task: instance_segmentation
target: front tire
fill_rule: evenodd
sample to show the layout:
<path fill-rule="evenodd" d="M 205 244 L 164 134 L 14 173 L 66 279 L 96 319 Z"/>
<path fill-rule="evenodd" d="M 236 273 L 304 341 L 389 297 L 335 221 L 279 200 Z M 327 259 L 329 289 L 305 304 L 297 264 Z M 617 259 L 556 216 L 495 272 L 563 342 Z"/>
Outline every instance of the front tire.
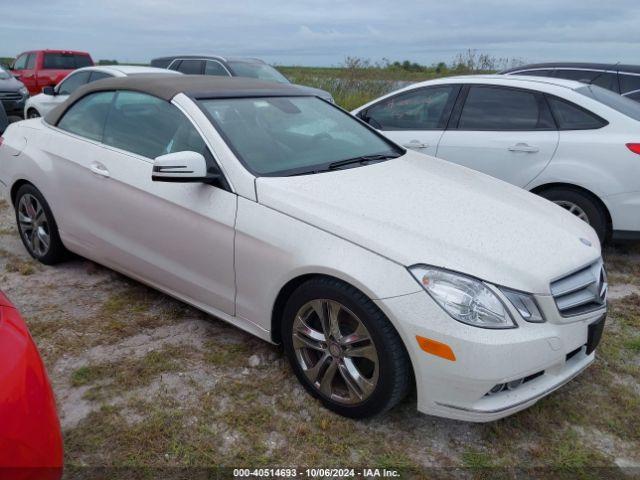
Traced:
<path fill-rule="evenodd" d="M 29 254 L 35 259 L 44 264 L 50 265 L 61 262 L 66 256 L 67 252 L 59 236 L 57 225 L 54 217 L 48 204 L 39 190 L 30 184 L 25 184 L 18 189 L 15 199 L 15 210 L 16 220 L 21 239 Z"/>
<path fill-rule="evenodd" d="M 539 192 L 539 195 L 557 204 L 587 223 L 594 228 L 599 238 L 601 243 L 604 243 L 608 234 L 608 221 L 606 212 L 597 199 L 586 193 L 576 190 L 564 188 L 553 188 Z"/>
<path fill-rule="evenodd" d="M 379 414 L 392 408 L 406 396 L 411 384 L 411 368 L 409 358 L 401 338 L 386 317 L 375 304 L 357 289 L 336 279 L 318 278 L 309 281 L 297 288 L 287 302 L 282 319 L 282 335 L 285 352 L 296 375 L 307 391 L 317 398 L 329 409 L 343 416 L 354 418 L 363 418 Z"/>

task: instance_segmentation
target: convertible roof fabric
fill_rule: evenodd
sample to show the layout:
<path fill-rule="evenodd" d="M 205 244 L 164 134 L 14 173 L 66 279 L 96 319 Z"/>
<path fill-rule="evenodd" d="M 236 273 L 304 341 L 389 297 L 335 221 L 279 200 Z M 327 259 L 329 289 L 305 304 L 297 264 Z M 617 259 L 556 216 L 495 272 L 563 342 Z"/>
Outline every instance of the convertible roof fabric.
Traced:
<path fill-rule="evenodd" d="M 81 98 L 91 93 L 103 91 L 114 91 L 125 90 L 146 93 L 169 101 L 179 93 L 183 93 L 193 98 L 236 98 L 286 96 L 311 96 L 308 91 L 291 84 L 285 84 L 273 82 L 266 82 L 248 78 L 192 75 L 137 74 L 133 76 L 109 78 L 90 83 L 76 90 L 69 98 L 46 115 L 45 122 L 55 126 L 68 108 Z"/>

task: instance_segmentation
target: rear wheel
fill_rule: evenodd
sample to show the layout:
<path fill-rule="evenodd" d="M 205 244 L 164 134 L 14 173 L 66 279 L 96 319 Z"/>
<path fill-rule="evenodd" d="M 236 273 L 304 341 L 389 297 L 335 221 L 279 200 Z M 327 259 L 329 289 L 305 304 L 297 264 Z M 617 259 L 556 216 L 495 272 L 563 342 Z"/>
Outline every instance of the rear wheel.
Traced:
<path fill-rule="evenodd" d="M 15 208 L 16 220 L 21 239 L 30 255 L 37 260 L 45 264 L 55 264 L 64 259 L 67 252 L 60 239 L 56 222 L 48 204 L 39 190 L 32 185 L 26 184 L 19 188 L 15 198 Z"/>
<path fill-rule="evenodd" d="M 601 242 L 605 242 L 608 232 L 608 222 L 606 212 L 600 203 L 590 194 L 579 191 L 566 188 L 553 188 L 539 192 L 539 195 L 557 204 L 593 227 L 597 234 Z"/>
<path fill-rule="evenodd" d="M 296 375 L 305 388 L 328 408 L 339 414 L 354 418 L 363 418 L 381 413 L 393 407 L 406 395 L 411 383 L 411 370 L 408 355 L 399 336 L 387 318 L 370 299 L 353 287 L 334 279 L 318 278 L 305 283 L 292 294 L 285 308 L 282 320 L 282 336 L 285 351 Z"/>
<path fill-rule="evenodd" d="M 27 119 L 39 118 L 41 116 L 38 111 L 32 108 L 33 109 L 29 109 L 27 113 Z"/>

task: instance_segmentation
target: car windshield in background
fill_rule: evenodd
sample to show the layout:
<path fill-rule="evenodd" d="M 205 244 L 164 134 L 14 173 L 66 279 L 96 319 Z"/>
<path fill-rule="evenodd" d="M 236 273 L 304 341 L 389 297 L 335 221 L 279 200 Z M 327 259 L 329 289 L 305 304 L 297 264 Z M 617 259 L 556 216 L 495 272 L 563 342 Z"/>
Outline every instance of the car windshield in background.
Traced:
<path fill-rule="evenodd" d="M 11 76 L 1 65 L 0 67 L 0 79 L 7 79 L 11 77 Z"/>
<path fill-rule="evenodd" d="M 85 55 L 58 53 L 44 53 L 44 60 L 43 69 L 51 69 L 68 70 L 91 66 L 90 56 Z"/>
<path fill-rule="evenodd" d="M 603 88 L 593 85 L 587 85 L 589 86 L 580 87 L 575 91 L 602 103 L 615 110 L 635 120 L 640 121 L 640 103 Z"/>
<path fill-rule="evenodd" d="M 356 166 L 399 156 L 402 151 L 373 132 L 346 113 L 315 97 L 270 97 L 265 98 L 215 99 L 200 101 L 201 106 L 209 115 L 215 126 L 248 169 L 257 176 L 278 176 L 311 173 L 350 166 Z"/>
<path fill-rule="evenodd" d="M 268 81 L 274 81 L 280 83 L 290 83 L 289 80 L 274 68 L 267 64 L 241 61 L 228 61 L 228 64 L 234 72 L 236 76 L 252 78 Z"/>

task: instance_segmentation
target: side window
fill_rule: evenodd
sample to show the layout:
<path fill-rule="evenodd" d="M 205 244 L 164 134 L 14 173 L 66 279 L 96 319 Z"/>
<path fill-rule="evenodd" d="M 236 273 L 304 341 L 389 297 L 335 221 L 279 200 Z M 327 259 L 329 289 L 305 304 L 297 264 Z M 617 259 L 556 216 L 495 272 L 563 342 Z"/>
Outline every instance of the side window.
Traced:
<path fill-rule="evenodd" d="M 622 93 L 634 92 L 640 90 L 640 75 L 635 75 L 621 74 L 619 75 L 620 83 L 620 88 Z"/>
<path fill-rule="evenodd" d="M 199 60 L 182 60 L 177 70 L 185 74 L 193 74 L 198 75 L 202 74 L 203 68 L 203 61 Z"/>
<path fill-rule="evenodd" d="M 576 130 L 597 129 L 602 127 L 606 124 L 598 117 L 584 109 L 574 104 L 549 95 L 547 98 L 554 116 L 561 130 Z"/>
<path fill-rule="evenodd" d="M 220 76 L 230 76 L 226 70 L 219 62 L 215 61 L 205 61 L 205 75 Z"/>
<path fill-rule="evenodd" d="M 592 83 L 606 89 L 619 92 L 617 76 L 615 73 L 609 73 L 601 71 L 576 70 L 564 69 L 558 69 L 556 72 L 556 77 L 566 79 L 578 81 L 587 84 Z"/>
<path fill-rule="evenodd" d="M 207 151 L 205 143 L 195 128 L 177 107 L 168 102 L 153 96 L 136 92 L 122 91 L 118 93 L 106 124 L 104 138 L 105 144 L 152 159 L 160 155 L 182 151 L 194 151 L 207 156 Z"/>
<path fill-rule="evenodd" d="M 27 60 L 29 56 L 29 54 L 24 54 L 19 57 L 16 60 L 13 68 L 17 70 L 22 70 L 26 68 Z"/>
<path fill-rule="evenodd" d="M 57 126 L 66 131 L 97 141 L 102 141 L 105 122 L 109 112 L 114 95 L 114 92 L 97 92 L 84 97 L 70 107 L 59 122 Z"/>
<path fill-rule="evenodd" d="M 465 130 L 488 131 L 501 131 L 546 130 L 555 129 L 555 125 L 542 96 L 530 91 L 490 86 L 471 86 L 461 113 L 457 129 Z"/>
<path fill-rule="evenodd" d="M 36 59 L 37 55 L 35 54 L 29 54 L 26 64 L 26 69 L 31 70 L 35 69 Z"/>
<path fill-rule="evenodd" d="M 429 88 L 419 89 L 410 92 L 397 95 L 383 101 L 369 108 L 365 113 L 366 121 L 376 128 L 383 130 L 423 130 L 444 129 L 454 98 L 458 88 L 452 85 L 444 85 Z"/>
<path fill-rule="evenodd" d="M 90 74 L 88 71 L 84 71 L 69 75 L 60 85 L 58 90 L 58 94 L 63 95 L 69 95 L 73 93 L 76 89 L 88 82 Z"/>
<path fill-rule="evenodd" d="M 169 66 L 165 68 L 172 70 L 177 71 L 178 71 L 179 68 L 182 62 L 182 60 L 174 60 L 176 61 L 171 61 L 169 62 Z M 158 68 L 164 68 L 159 66 Z"/>
<path fill-rule="evenodd" d="M 626 95 L 626 97 L 637 102 L 640 102 L 640 91 L 633 93 Z"/>
<path fill-rule="evenodd" d="M 112 75 L 111 75 L 107 73 L 96 71 L 92 71 L 89 79 L 87 83 L 89 83 L 108 78 L 112 78 Z"/>

